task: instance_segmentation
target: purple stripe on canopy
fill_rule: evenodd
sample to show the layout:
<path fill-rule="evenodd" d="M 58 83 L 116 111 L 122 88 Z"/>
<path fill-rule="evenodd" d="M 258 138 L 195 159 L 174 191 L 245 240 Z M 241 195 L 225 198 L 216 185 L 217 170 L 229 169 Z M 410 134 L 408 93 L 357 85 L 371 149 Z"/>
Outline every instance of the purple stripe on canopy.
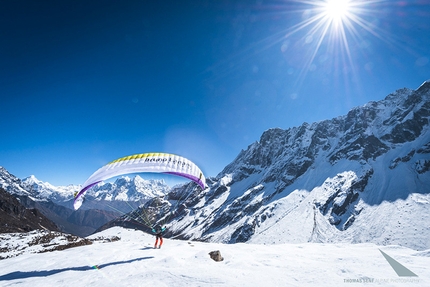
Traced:
<path fill-rule="evenodd" d="M 97 184 L 101 182 L 102 181 L 99 181 L 95 182 L 83 188 L 75 197 L 74 203 L 75 202 L 76 202 L 77 199 L 84 193 L 85 193 L 85 191 Z"/>
<path fill-rule="evenodd" d="M 170 174 L 179 176 L 187 178 L 195 182 L 203 189 L 205 189 L 205 185 L 203 181 L 199 178 L 198 177 L 183 173 L 177 172 L 163 172 L 166 174 Z"/>

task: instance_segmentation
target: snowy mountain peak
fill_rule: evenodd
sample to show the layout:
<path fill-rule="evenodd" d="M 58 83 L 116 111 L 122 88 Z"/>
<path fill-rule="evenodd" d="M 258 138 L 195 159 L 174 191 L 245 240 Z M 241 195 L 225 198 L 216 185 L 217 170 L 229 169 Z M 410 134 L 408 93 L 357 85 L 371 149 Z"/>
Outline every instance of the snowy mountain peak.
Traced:
<path fill-rule="evenodd" d="M 30 176 L 23 179 L 22 182 L 25 185 L 31 188 L 32 189 L 38 190 L 47 189 L 51 189 L 52 191 L 56 187 L 47 182 L 44 182 L 38 179 L 33 175 L 30 175 Z"/>
<path fill-rule="evenodd" d="M 427 222 L 430 216 L 425 210 L 430 209 L 430 131 L 430 83 L 426 82 L 417 89 L 401 89 L 389 95 L 385 99 L 354 108 L 345 115 L 327 120 L 285 129 L 275 128 L 265 131 L 258 142 L 253 143 L 240 153 L 217 177 L 208 189 L 189 200 L 188 209 L 189 215 L 177 219 L 178 233 L 186 238 L 225 242 L 243 242 L 247 241 L 265 243 L 300 242 L 335 242 L 339 241 L 360 242 L 374 242 L 380 244 L 400 244 L 418 249 L 429 248 Z M 283 236 L 275 236 L 281 229 Z"/>
<path fill-rule="evenodd" d="M 132 178 L 125 176 L 118 178 L 112 183 L 100 183 L 88 191 L 85 196 L 88 198 L 99 200 L 115 201 L 138 201 L 158 196 L 163 196 L 171 189 L 165 184 L 164 180 L 146 180 L 137 175 Z"/>
<path fill-rule="evenodd" d="M 38 179 L 33 175 L 32 175 L 22 180 L 22 185 L 35 199 L 40 200 L 50 200 L 54 202 L 60 202 L 70 200 L 74 197 L 74 193 L 80 188 L 76 185 L 60 186 L 55 186 L 47 182 L 44 182 Z"/>
<path fill-rule="evenodd" d="M 30 175 L 29 177 L 24 178 L 24 180 L 35 182 L 40 182 L 34 175 Z"/>
<path fill-rule="evenodd" d="M 421 84 L 421 86 L 416 90 L 421 90 L 422 88 L 427 89 L 429 89 L 430 87 L 430 79 L 425 81 Z"/>
<path fill-rule="evenodd" d="M 144 201 L 155 196 L 164 196 L 170 189 L 163 180 L 146 180 L 137 175 L 132 178 L 126 176 L 117 178 L 114 183 L 102 182 L 86 192 L 86 198 L 97 201 L 105 200 L 109 201 L 136 202 Z M 45 201 L 49 200 L 55 203 L 62 205 L 69 206 L 74 197 L 75 192 L 80 190 L 80 185 L 56 186 L 38 179 L 33 175 L 21 180 L 12 175 L 4 168 L 0 166 L 0 186 L 12 194 L 30 196 L 33 200 Z M 99 205 L 98 208 L 103 208 L 103 205 Z"/>
<path fill-rule="evenodd" d="M 21 180 L 16 177 L 8 172 L 5 168 L 0 166 L 0 187 L 12 194 L 23 195 L 28 196 L 30 195 L 28 191 L 21 185 Z"/>

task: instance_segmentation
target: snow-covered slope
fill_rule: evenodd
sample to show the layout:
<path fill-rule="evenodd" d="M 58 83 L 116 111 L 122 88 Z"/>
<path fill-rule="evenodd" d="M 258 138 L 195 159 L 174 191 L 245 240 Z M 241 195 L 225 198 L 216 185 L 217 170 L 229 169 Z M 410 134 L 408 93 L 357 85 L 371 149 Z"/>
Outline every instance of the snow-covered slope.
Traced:
<path fill-rule="evenodd" d="M 190 198 L 186 210 L 171 223 L 171 228 L 178 237 L 223 242 L 285 243 L 290 242 L 371 242 L 379 244 L 398 244 L 420 250 L 430 248 L 430 228 L 428 223 L 430 219 L 430 82 L 426 82 L 416 90 L 400 89 L 383 100 L 352 109 L 347 115 L 324 121 L 284 130 L 277 128 L 264 132 L 259 142 L 255 142 L 245 150 L 215 178 L 208 180 L 209 188 Z"/>
<path fill-rule="evenodd" d="M 430 250 L 419 252 L 395 245 L 382 247 L 372 244 L 327 244 L 311 243 L 268 245 L 207 243 L 165 239 L 162 249 L 153 249 L 154 237 L 138 231 L 115 227 L 89 237 L 88 240 L 96 240 L 93 244 L 59 251 L 39 253 L 44 247 L 39 245 L 26 248 L 24 254 L 16 257 L 0 260 L 0 286 L 7 286 L 195 286 L 341 286 L 352 283 L 356 285 L 366 283 L 378 286 L 428 286 L 430 282 Z M 418 276 L 399 277 L 380 251 L 385 253 Z M 17 237 L 9 237 L 0 241 L 16 247 L 22 242 L 30 241 Z M 208 253 L 219 249 L 224 260 L 220 262 L 213 261 Z M 63 237 L 47 242 L 46 250 L 65 241 Z M 111 242 L 111 238 L 121 238 Z"/>

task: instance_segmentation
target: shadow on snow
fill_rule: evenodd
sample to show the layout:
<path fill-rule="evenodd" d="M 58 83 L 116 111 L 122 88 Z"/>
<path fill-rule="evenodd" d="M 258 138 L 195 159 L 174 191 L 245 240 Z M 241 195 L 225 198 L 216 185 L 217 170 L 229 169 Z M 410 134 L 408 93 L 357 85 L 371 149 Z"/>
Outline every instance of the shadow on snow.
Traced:
<path fill-rule="evenodd" d="M 79 267 L 69 267 L 61 269 L 48 270 L 34 271 L 30 271 L 24 272 L 18 271 L 7 274 L 0 276 L 0 280 L 9 280 L 22 279 L 34 277 L 44 277 L 48 276 L 67 271 L 86 271 L 96 269 L 96 266 L 83 266 Z M 137 258 L 125 261 L 119 261 L 98 265 L 97 264 L 98 269 L 114 265 L 129 263 L 137 261 L 151 259 L 155 257 L 151 256 L 145 257 Z"/>

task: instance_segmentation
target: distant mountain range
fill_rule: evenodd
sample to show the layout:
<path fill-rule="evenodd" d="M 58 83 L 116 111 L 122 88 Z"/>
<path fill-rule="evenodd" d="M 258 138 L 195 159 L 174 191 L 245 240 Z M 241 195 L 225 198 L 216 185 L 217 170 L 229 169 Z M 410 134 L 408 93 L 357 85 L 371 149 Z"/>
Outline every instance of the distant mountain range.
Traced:
<path fill-rule="evenodd" d="M 102 225 L 124 214 L 133 210 L 151 198 L 158 196 L 162 196 L 169 191 L 170 187 L 165 184 L 163 180 L 145 180 L 138 176 L 133 178 L 125 177 L 118 178 L 114 183 L 100 183 L 85 194 L 85 203 L 82 208 L 77 211 L 73 211 L 73 203 L 74 193 L 80 190 L 80 185 L 56 186 L 38 180 L 34 175 L 21 180 L 12 175 L 4 168 L 0 166 L 0 187 L 6 190 L 11 194 L 15 195 L 25 207 L 39 210 L 48 218 L 57 224 L 61 231 L 83 236 L 89 235 Z"/>
<path fill-rule="evenodd" d="M 156 220 L 167 224 L 168 231 L 166 235 L 178 238 L 229 243 L 246 242 L 270 244 L 292 242 L 371 242 L 384 245 L 397 244 L 420 250 L 430 248 L 430 157 L 430 82 L 426 82 L 416 90 L 402 89 L 390 94 L 383 100 L 352 109 L 347 115 L 328 120 L 286 129 L 275 128 L 265 131 L 259 140 L 240 152 L 236 159 L 214 178 L 207 178 L 208 189 L 202 190 L 192 183 L 170 189 L 162 183 L 144 183 L 138 178 L 125 178 L 117 180 L 114 184 L 100 184 L 88 193 L 85 212 L 93 212 L 98 202 L 102 207 L 119 203 L 125 198 L 141 207 L 128 215 L 124 209 L 120 213 L 121 217 L 104 225 L 101 229 L 116 225 L 129 225 L 134 213 L 139 212 L 156 216 L 157 210 L 165 210 L 163 217 Z M 31 198 L 40 203 L 47 199 L 57 205 L 70 206 L 76 186 L 52 192 L 52 188 L 45 189 L 33 176 L 22 181 L 10 176 L 4 176 L 5 170 L 0 168 L 0 186 L 17 196 Z M 157 197 L 156 205 L 147 199 Z M 95 218 L 88 213 L 86 218 Z M 81 220 L 86 216 L 80 215 Z"/>

